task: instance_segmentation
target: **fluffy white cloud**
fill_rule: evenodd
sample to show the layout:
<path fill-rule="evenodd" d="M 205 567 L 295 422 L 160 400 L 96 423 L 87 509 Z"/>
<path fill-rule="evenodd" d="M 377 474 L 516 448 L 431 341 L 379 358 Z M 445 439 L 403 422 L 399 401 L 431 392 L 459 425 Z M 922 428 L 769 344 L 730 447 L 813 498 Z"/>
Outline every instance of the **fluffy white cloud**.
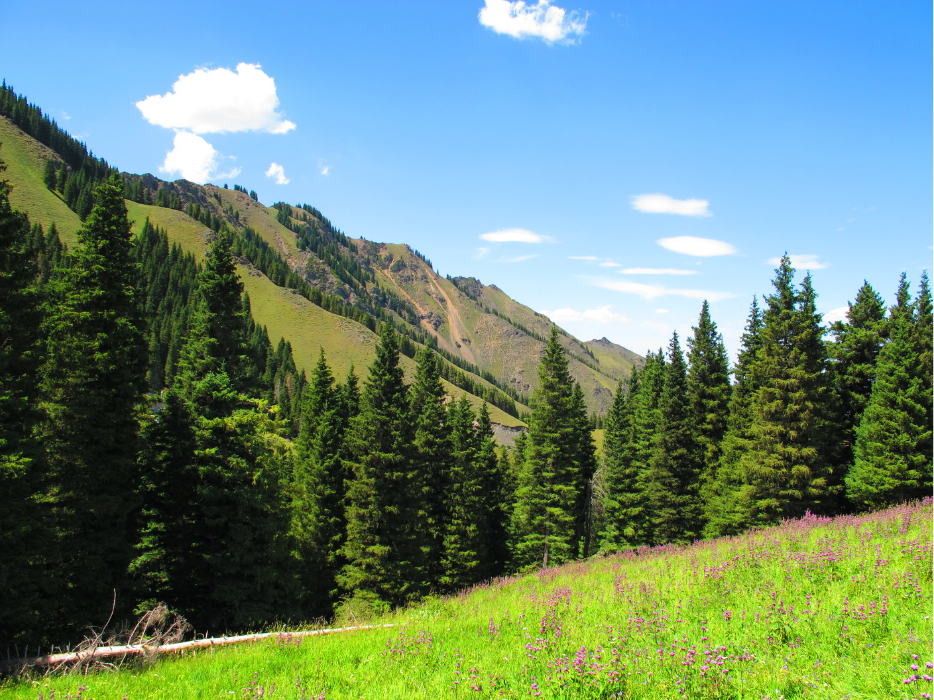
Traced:
<path fill-rule="evenodd" d="M 287 184 L 291 181 L 285 175 L 283 166 L 276 163 L 272 162 L 269 168 L 265 173 L 266 177 L 275 179 L 276 184 L 283 185 Z"/>
<path fill-rule="evenodd" d="M 646 299 L 652 299 L 663 296 L 679 296 L 697 299 L 705 299 L 712 302 L 720 301 L 735 296 L 733 293 L 721 291 L 669 288 L 657 284 L 653 285 L 634 282 L 594 277 L 589 280 L 593 285 L 605 289 L 638 295 Z"/>
<path fill-rule="evenodd" d="M 657 243 L 668 250 L 678 253 L 698 257 L 707 257 L 737 254 L 738 250 L 732 245 L 723 241 L 712 239 L 690 236 L 681 236 L 658 239 Z"/>
<path fill-rule="evenodd" d="M 189 74 L 180 76 L 173 86 L 173 91 L 162 95 L 152 95 L 136 103 L 144 118 L 151 123 L 162 127 L 187 130 L 197 134 L 249 131 L 263 131 L 276 134 L 286 133 L 296 127 L 294 123 L 284 119 L 277 111 L 279 104 L 274 79 L 264 73 L 259 65 L 239 63 L 235 72 L 225 68 L 196 70 Z"/>
<path fill-rule="evenodd" d="M 629 320 L 623 315 L 611 311 L 611 306 L 607 305 L 591 309 L 580 311 L 570 308 L 559 309 L 552 311 L 542 310 L 541 313 L 549 317 L 554 323 L 563 323 L 579 321 L 588 321 L 600 323 L 624 323 Z"/>
<path fill-rule="evenodd" d="M 709 200 L 693 199 L 679 200 L 664 194 L 655 193 L 632 196 L 631 201 L 633 209 L 646 213 L 659 213 L 674 214 L 686 216 L 706 217 L 713 216 L 708 208 Z"/>
<path fill-rule="evenodd" d="M 695 270 L 690 270 L 670 268 L 626 268 L 619 271 L 620 274 L 633 275 L 693 275 L 700 274 Z"/>
<path fill-rule="evenodd" d="M 481 234 L 479 238 L 486 241 L 503 243 L 504 242 L 541 243 L 554 240 L 553 238 L 522 229 L 507 229 L 503 230 Z"/>
<path fill-rule="evenodd" d="M 803 255 L 789 255 L 792 266 L 797 269 L 816 270 L 823 269 L 829 267 L 829 263 L 822 262 L 818 260 L 819 256 L 811 254 Z M 782 258 L 776 257 L 768 260 L 767 263 L 773 265 L 778 266 Z"/>
<path fill-rule="evenodd" d="M 216 172 L 222 160 L 221 154 L 214 149 L 212 145 L 199 136 L 185 131 L 180 131 L 175 134 L 173 149 L 167 153 L 165 160 L 158 170 L 169 175 L 178 175 L 182 178 L 199 184 L 203 184 L 212 178 L 235 177 L 240 173 L 240 168 L 235 168 L 225 173 Z"/>
<path fill-rule="evenodd" d="M 843 307 L 839 307 L 828 312 L 823 315 L 823 321 L 826 323 L 833 323 L 839 321 L 846 321 L 849 309 L 848 305 Z"/>
<path fill-rule="evenodd" d="M 550 0 L 539 0 L 534 4 L 527 4 L 521 0 L 485 0 L 485 7 L 480 10 L 479 17 L 480 23 L 498 33 L 518 38 L 540 38 L 549 43 L 566 41 L 572 43 L 585 33 L 588 14 L 581 15 L 577 12 L 569 13 L 562 8 L 551 5 Z"/>

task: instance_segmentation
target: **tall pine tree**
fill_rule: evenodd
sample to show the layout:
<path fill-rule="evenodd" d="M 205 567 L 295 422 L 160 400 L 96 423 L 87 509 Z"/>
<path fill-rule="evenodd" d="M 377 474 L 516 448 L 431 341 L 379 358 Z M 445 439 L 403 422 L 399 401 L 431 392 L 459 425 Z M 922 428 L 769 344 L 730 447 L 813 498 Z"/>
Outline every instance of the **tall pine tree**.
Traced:
<path fill-rule="evenodd" d="M 643 496 L 648 510 L 649 538 L 654 545 L 672 542 L 689 542 L 700 536 L 702 514 L 699 493 L 700 478 L 703 470 L 703 454 L 696 441 L 696 428 L 687 390 L 687 370 L 677 334 L 675 332 L 670 342 L 663 386 L 659 400 L 659 421 L 653 447 L 653 452 L 643 478 Z"/>
<path fill-rule="evenodd" d="M 0 490 L 3 506 L 0 510 L 0 601 L 0 646 L 47 639 L 53 621 L 56 579 L 54 539 L 48 529 L 41 497 L 45 489 L 41 456 L 33 431 L 39 419 L 37 373 L 41 360 L 41 296 L 35 285 L 38 269 L 36 262 L 24 245 L 23 237 L 29 226 L 27 216 L 12 209 L 9 199 L 11 187 L 6 180 L 0 180 Z M 0 173 L 6 167 L 0 161 Z"/>
<path fill-rule="evenodd" d="M 581 478 L 587 467 L 579 462 L 585 454 L 575 430 L 577 423 L 573 418 L 574 396 L 573 380 L 568 372 L 568 363 L 556 329 L 552 327 L 552 332 L 539 368 L 539 386 L 533 394 L 529 433 L 525 447 L 525 458 L 519 478 L 514 524 L 516 534 L 515 559 L 520 566 L 540 565 L 545 568 L 572 560 L 578 555 L 581 536 Z"/>
<path fill-rule="evenodd" d="M 377 608 L 402 604 L 417 597 L 421 591 L 412 573 L 420 555 L 410 519 L 411 505 L 410 481 L 413 431 L 407 389 L 399 359 L 399 341 L 391 326 L 386 324 L 381 331 L 380 342 L 361 397 L 360 413 L 351 421 L 347 448 L 352 472 L 347 495 L 347 538 L 344 548 L 345 566 L 337 580 L 344 591 Z"/>
<path fill-rule="evenodd" d="M 749 487 L 749 522 L 759 524 L 771 524 L 782 518 L 800 516 L 807 509 L 819 509 L 832 493 L 831 474 L 825 460 L 827 429 L 824 405 L 828 398 L 826 379 L 826 361 L 819 316 L 815 309 L 815 295 L 808 274 L 798 293 L 793 286 L 794 270 L 787 255 L 782 258 L 773 283 L 776 292 L 768 297 L 762 332 L 762 347 L 752 368 L 752 374 L 758 388 L 753 400 L 749 450 L 741 458 L 744 481 Z"/>
<path fill-rule="evenodd" d="M 892 310 L 889 326 L 889 339 L 879 354 L 870 399 L 856 432 L 855 463 L 846 480 L 847 495 L 858 507 L 875 508 L 929 495 L 932 487 L 932 393 L 930 360 L 931 326 L 931 295 L 925 275 L 920 293 L 914 304 L 905 302 L 908 290 L 904 275 L 900 284 L 897 304 Z"/>
<path fill-rule="evenodd" d="M 78 234 L 79 243 L 71 263 L 51 286 L 46 327 L 48 354 L 41 372 L 44 418 L 38 432 L 47 455 L 48 471 L 53 484 L 52 500 L 61 546 L 61 571 L 66 582 L 60 598 L 65 617 L 79 627 L 105 622 L 117 597 L 117 612 L 125 611 L 131 602 L 127 590 L 127 569 L 132 557 L 131 515 L 136 506 L 141 407 L 146 385 L 147 344 L 134 287 L 138 274 L 131 258 L 130 224 L 123 198 L 122 184 L 115 178 L 97 188 L 96 205 Z"/>

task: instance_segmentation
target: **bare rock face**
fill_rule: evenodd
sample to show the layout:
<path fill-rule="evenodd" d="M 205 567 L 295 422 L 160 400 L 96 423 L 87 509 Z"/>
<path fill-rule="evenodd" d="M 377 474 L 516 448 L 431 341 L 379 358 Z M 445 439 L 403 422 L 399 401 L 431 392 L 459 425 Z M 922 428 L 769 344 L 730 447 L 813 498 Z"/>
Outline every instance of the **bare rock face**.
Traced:
<path fill-rule="evenodd" d="M 420 317 L 429 323 L 435 331 L 445 322 L 442 316 L 433 311 L 429 311 L 427 315 Z"/>

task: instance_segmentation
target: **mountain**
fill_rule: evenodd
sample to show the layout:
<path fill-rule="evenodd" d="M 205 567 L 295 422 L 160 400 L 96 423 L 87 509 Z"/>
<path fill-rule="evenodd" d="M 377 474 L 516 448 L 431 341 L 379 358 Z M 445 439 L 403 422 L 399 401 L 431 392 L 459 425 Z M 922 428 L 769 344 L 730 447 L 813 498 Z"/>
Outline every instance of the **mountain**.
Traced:
<path fill-rule="evenodd" d="M 493 420 L 506 426 L 521 425 L 531 394 L 537 386 L 537 367 L 553 324 L 549 319 L 509 297 L 495 285 L 486 285 L 471 277 L 441 277 L 424 255 L 404 244 L 378 243 L 345 235 L 313 206 L 281 203 L 264 207 L 247 188 L 195 184 L 182 180 L 169 183 L 153 176 L 122 173 L 130 215 L 138 231 L 146 219 L 166 230 L 170 238 L 200 260 L 213 234 L 223 225 L 234 233 L 240 253 L 239 267 L 257 322 L 267 326 L 270 338 L 283 337 L 292 344 L 296 364 L 309 372 L 321 346 L 338 377 L 353 364 L 361 375 L 374 357 L 376 323 L 391 321 L 403 335 L 404 366 L 410 376 L 415 367 L 410 358 L 418 344 L 431 344 L 444 358 L 448 391 L 454 398 L 466 392 L 476 404 L 484 399 L 491 403 Z M 71 143 L 67 158 L 24 131 L 19 124 L 42 138 L 34 112 L 30 122 L 14 113 L 0 119 L 0 158 L 8 164 L 4 175 L 14 187 L 11 201 L 47 229 L 54 221 L 64 242 L 73 247 L 81 220 L 59 193 L 48 188 L 43 180 L 47 161 L 76 175 L 75 142 Z M 617 382 L 643 361 L 640 356 L 605 339 L 584 343 L 559 328 L 573 376 L 583 387 L 589 411 L 602 415 L 609 408 Z"/>

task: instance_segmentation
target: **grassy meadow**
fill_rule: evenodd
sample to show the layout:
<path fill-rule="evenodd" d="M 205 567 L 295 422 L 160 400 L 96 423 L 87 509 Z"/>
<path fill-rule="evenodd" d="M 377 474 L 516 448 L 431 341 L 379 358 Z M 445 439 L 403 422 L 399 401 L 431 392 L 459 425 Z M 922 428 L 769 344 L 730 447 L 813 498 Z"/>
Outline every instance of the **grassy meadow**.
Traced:
<path fill-rule="evenodd" d="M 117 672 L 72 676 L 52 676 L 9 682 L 0 692 L 4 697 L 29 699 L 244 698 L 574 698 L 931 698 L 932 688 L 932 584 L 931 499 L 870 514 L 829 518 L 810 516 L 738 537 L 691 545 L 648 548 L 492 582 L 450 597 L 437 598 L 373 621 L 396 627 L 298 639 L 284 634 L 258 642 L 167 658 L 150 665 L 132 664 Z"/>

